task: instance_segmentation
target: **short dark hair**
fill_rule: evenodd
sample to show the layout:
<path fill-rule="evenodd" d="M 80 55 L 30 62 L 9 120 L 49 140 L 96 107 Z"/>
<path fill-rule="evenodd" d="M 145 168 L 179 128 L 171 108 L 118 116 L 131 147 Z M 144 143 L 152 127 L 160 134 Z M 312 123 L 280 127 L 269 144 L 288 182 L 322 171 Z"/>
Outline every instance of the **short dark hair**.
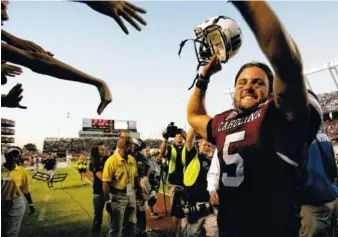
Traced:
<path fill-rule="evenodd" d="M 17 155 L 21 156 L 22 155 L 22 151 L 20 147 L 16 146 L 11 146 L 7 148 L 5 154 L 5 158 L 7 158 L 7 159 L 11 156 L 19 156 Z"/>
<path fill-rule="evenodd" d="M 241 67 L 236 75 L 235 80 L 235 85 L 236 85 L 238 78 L 242 71 L 247 68 L 252 67 L 257 67 L 263 70 L 266 74 L 268 78 L 269 84 L 269 96 L 272 92 L 272 88 L 274 76 L 270 68 L 266 64 L 259 62 L 254 61 L 245 64 Z"/>

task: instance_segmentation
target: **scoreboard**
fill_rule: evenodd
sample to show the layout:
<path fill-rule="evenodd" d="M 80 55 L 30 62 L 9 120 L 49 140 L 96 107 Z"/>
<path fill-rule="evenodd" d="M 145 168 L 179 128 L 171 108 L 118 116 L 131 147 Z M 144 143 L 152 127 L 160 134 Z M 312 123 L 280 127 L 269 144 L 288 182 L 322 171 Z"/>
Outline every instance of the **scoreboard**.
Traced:
<path fill-rule="evenodd" d="M 89 119 L 85 118 L 84 120 L 83 118 L 83 131 L 104 131 L 109 132 L 115 130 L 137 130 L 136 125 L 136 121 L 122 120 L 115 120 L 95 119 Z"/>
<path fill-rule="evenodd" d="M 92 128 L 107 129 L 107 128 L 114 129 L 114 121 L 112 120 L 96 119 L 92 119 L 91 122 L 91 126 Z"/>

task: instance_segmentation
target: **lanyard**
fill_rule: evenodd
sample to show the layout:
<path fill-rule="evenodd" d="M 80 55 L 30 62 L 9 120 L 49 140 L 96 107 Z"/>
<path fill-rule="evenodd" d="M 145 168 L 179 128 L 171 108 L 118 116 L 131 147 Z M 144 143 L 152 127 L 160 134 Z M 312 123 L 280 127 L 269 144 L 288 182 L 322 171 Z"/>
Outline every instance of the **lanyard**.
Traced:
<path fill-rule="evenodd" d="M 127 173 L 127 179 L 128 183 L 132 183 L 130 181 L 129 174 L 128 165 L 129 167 L 128 162 L 128 160 L 127 162 L 128 158 L 127 157 L 127 160 L 126 159 L 124 163 Z"/>

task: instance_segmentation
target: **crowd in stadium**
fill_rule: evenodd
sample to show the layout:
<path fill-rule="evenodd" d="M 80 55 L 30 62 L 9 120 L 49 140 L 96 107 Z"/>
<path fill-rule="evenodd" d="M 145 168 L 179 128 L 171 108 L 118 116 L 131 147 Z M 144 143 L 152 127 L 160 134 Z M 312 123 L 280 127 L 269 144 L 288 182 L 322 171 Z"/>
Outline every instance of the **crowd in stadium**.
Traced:
<path fill-rule="evenodd" d="M 324 112 L 329 112 L 337 110 L 338 106 L 338 91 L 334 91 L 334 92 L 319 94 L 318 93 L 318 98 L 320 102 Z"/>
<path fill-rule="evenodd" d="M 66 152 L 66 151 L 75 155 L 75 154 L 79 154 L 85 151 L 89 152 L 91 147 L 101 141 L 103 142 L 106 147 L 108 151 L 113 151 L 116 149 L 117 143 L 117 139 L 111 139 L 89 138 L 84 139 L 72 138 L 58 138 L 50 139 L 52 138 L 48 138 L 44 140 L 43 149 L 44 152 Z M 157 148 L 161 145 L 161 140 L 159 139 L 146 139 L 144 142 L 146 143 L 148 147 L 153 148 Z"/>

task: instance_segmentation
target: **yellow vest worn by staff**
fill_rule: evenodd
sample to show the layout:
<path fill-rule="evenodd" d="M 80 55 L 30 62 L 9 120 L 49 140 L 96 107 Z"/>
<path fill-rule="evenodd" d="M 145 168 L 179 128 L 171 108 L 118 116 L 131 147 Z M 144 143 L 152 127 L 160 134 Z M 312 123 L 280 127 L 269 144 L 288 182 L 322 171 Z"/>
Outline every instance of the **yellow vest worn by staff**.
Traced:
<path fill-rule="evenodd" d="M 184 147 L 182 151 L 182 157 L 183 171 L 184 173 L 183 178 L 183 182 L 185 186 L 192 186 L 196 181 L 200 171 L 200 162 L 198 156 L 199 153 L 197 151 L 196 153 L 193 159 L 192 159 L 187 167 L 185 167 L 186 163 L 186 147 Z"/>
<path fill-rule="evenodd" d="M 172 145 L 170 145 L 171 149 L 171 155 L 169 163 L 168 173 L 171 174 L 175 171 L 176 165 L 177 152 L 175 147 Z"/>

